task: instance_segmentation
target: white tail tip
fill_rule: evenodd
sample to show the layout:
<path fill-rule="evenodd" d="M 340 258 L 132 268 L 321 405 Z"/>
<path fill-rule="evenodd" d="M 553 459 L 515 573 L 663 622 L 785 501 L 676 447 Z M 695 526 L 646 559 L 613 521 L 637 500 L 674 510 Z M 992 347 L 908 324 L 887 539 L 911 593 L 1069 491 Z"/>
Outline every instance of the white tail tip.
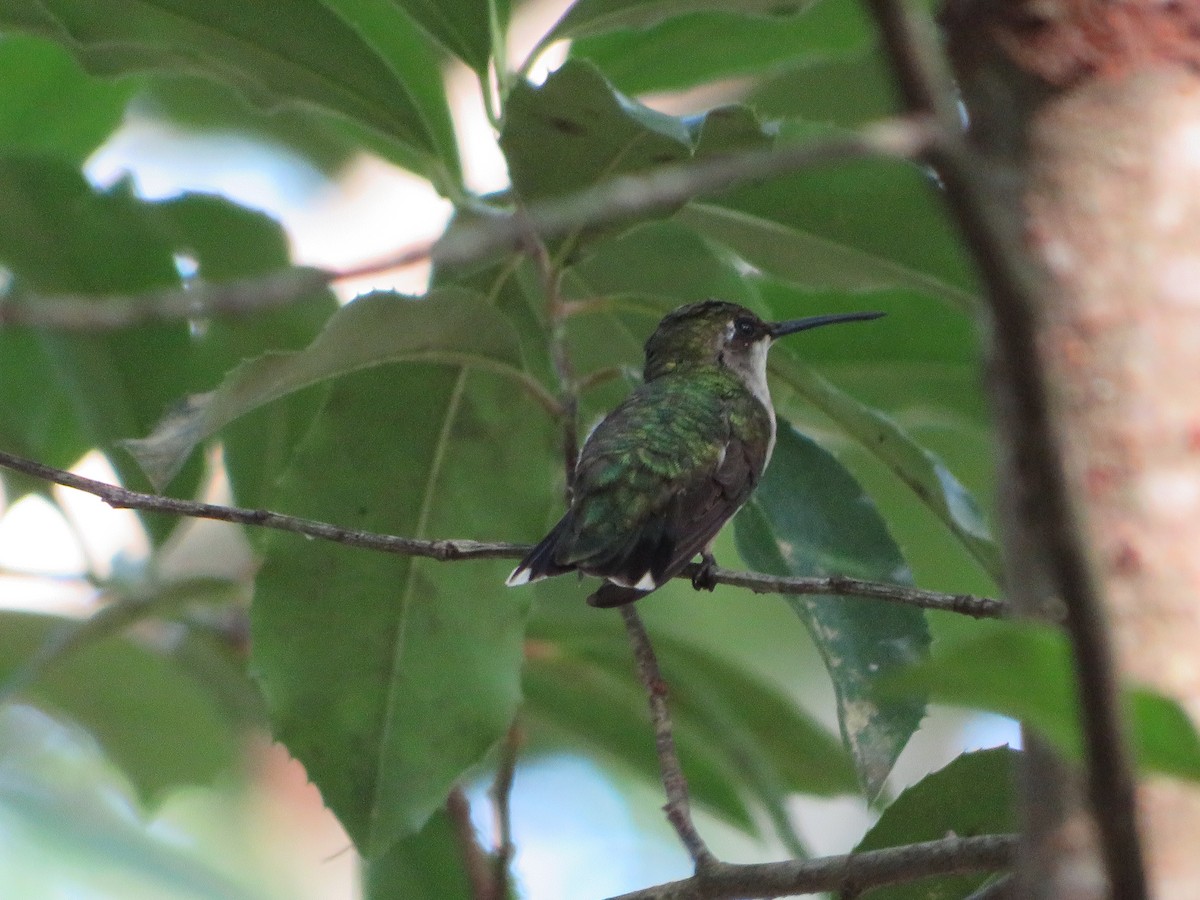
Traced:
<path fill-rule="evenodd" d="M 505 583 L 507 587 L 518 587 L 526 584 L 531 581 L 531 574 L 529 569 L 522 566 L 517 566 L 508 577 Z"/>

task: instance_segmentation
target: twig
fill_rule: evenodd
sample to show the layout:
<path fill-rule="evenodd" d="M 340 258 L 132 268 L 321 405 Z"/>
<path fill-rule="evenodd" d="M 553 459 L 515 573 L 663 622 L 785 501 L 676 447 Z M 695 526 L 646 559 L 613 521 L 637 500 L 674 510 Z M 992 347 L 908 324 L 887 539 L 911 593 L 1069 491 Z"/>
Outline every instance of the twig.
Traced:
<path fill-rule="evenodd" d="M 92 494 L 114 508 L 126 508 L 275 529 L 368 550 L 451 561 L 474 559 L 521 559 L 530 551 L 530 545 L 505 542 L 487 542 L 465 539 L 417 539 L 344 528 L 332 524 L 259 509 L 248 509 L 178 499 L 133 491 L 0 451 L 0 467 Z M 1004 601 L 969 595 L 958 595 L 897 585 L 831 576 L 786 578 L 716 568 L 713 574 L 718 583 L 747 588 L 757 593 L 859 596 L 967 615 L 978 618 L 1003 616 L 1005 607 Z M 691 579 L 694 569 L 687 566 L 677 577 Z"/>
<path fill-rule="evenodd" d="M 498 896 L 493 890 L 494 886 L 488 856 L 480 844 L 471 817 L 470 805 L 461 787 L 455 786 L 450 792 L 446 801 L 446 807 L 463 860 L 463 866 L 469 882 L 473 900 L 493 900 Z"/>
<path fill-rule="evenodd" d="M 1015 835 L 987 835 L 963 838 L 955 837 L 874 851 L 812 859 L 750 865 L 740 865 L 717 862 L 689 878 L 628 893 L 612 900 L 734 900 L 738 898 L 771 898 L 819 892 L 832 892 L 853 897 L 867 889 L 930 877 L 1001 870 L 1010 865 L 1018 841 Z"/>
<path fill-rule="evenodd" d="M 492 857 L 494 900 L 505 900 L 508 894 L 509 867 L 515 851 L 512 833 L 510 801 L 515 775 L 517 757 L 523 742 L 523 734 L 518 722 L 514 721 L 510 727 L 502 746 L 500 758 L 492 785 L 489 792 L 493 807 L 496 836 L 495 846 Z"/>
<path fill-rule="evenodd" d="M 1001 600 L 965 594 L 954 594 L 857 579 L 843 576 L 807 577 L 783 577 L 714 567 L 710 573 L 717 583 L 749 589 L 753 592 L 789 595 L 838 595 L 890 601 L 925 609 L 956 613 L 979 619 L 1004 617 L 1007 605 Z M 688 565 L 677 577 L 692 579 L 700 570 L 700 565 L 692 563 Z"/>
<path fill-rule="evenodd" d="M 991 306 L 995 343 L 1016 433 L 1012 440 L 1017 472 L 1029 482 L 1023 489 L 1038 500 L 1038 535 L 1051 585 L 1066 605 L 1065 625 L 1072 641 L 1085 741 L 1088 795 L 1100 836 L 1104 865 L 1113 897 L 1138 900 L 1147 896 L 1141 843 L 1136 824 L 1135 781 L 1119 709 L 1116 668 L 1105 619 L 1103 599 L 1088 562 L 1062 464 L 1063 455 L 1048 404 L 1050 393 L 1047 374 L 1036 348 L 1038 332 L 1037 296 L 1019 263 L 1020 254 L 994 216 L 982 174 L 987 169 L 964 142 L 949 79 L 941 70 L 940 57 L 929 33 L 900 0 L 869 0 L 911 114 L 933 116 L 941 133 L 927 153 L 946 187 L 946 197 L 985 281 Z"/>
<path fill-rule="evenodd" d="M 667 688 L 661 674 L 653 648 L 643 624 L 633 604 L 620 607 L 635 659 L 639 678 L 647 692 L 662 780 L 667 799 L 664 809 L 668 819 L 693 860 L 697 874 L 706 872 L 718 863 L 697 831 L 691 817 L 687 783 L 681 767 L 673 737 L 670 715 L 666 702 Z"/>

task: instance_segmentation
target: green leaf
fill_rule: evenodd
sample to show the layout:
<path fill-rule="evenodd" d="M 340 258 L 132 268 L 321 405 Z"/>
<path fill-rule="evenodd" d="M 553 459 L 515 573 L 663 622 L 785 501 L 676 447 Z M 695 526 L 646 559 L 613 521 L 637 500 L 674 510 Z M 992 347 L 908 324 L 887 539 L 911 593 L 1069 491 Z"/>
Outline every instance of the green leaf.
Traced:
<path fill-rule="evenodd" d="M 835 458 L 782 421 L 771 464 L 751 500 L 735 520 L 738 549 L 747 563 L 760 572 L 784 576 L 844 575 L 911 585 L 911 576 L 905 562 L 869 498 Z M 917 696 L 890 699 L 877 696 L 876 687 L 881 678 L 926 657 L 930 640 L 922 611 L 894 604 L 853 598 L 786 597 L 810 630 L 834 683 L 841 729 L 869 798 L 877 796 L 894 761 L 921 720 L 926 704 Z"/>
<path fill-rule="evenodd" d="M 9 90 L 0 95 L 0 147 L 5 152 L 25 152 L 52 156 L 80 165 L 121 123 L 127 101 L 138 85 L 129 79 L 118 82 L 102 81 L 85 74 L 67 52 L 47 41 L 10 33 L 0 38 L 0 84 L 20 86 L 20 90 Z"/>
<path fill-rule="evenodd" d="M 492 37 L 489 21 L 491 3 L 487 0 L 454 0 L 450 3 L 443 0 L 393 0 L 400 7 L 441 45 L 481 75 L 486 76 L 491 55 Z M 495 0 L 499 20 L 497 24 L 503 27 L 507 22 L 509 10 L 507 0 Z"/>
<path fill-rule="evenodd" d="M 190 678 L 178 671 L 167 659 L 131 641 L 116 636 L 89 644 L 60 659 L 20 693 L 25 698 L 65 715 L 89 730 L 148 800 L 157 800 L 168 789 L 182 785 L 206 783 L 233 766 L 237 745 L 229 722 L 220 712 L 213 698 Z M 56 617 L 6 612 L 0 618 L 0 684 L 8 681 L 32 659 L 59 629 L 72 629 L 76 623 Z"/>
<path fill-rule="evenodd" d="M 267 110 L 295 103 L 314 106 L 368 127 L 418 156 L 437 158 L 441 150 L 408 83 L 353 28 L 317 0 L 283 0 L 270 4 L 248 4 L 235 0 L 212 0 L 200 5 L 183 0 L 112 0 L 102 5 L 86 0 L 49 0 L 35 5 L 29 0 L 20 0 L 0 10 L 0 25 L 36 33 L 55 40 L 75 54 L 89 71 L 110 75 L 149 71 L 199 75 L 230 83 Z"/>
<path fill-rule="evenodd" d="M 685 90 L 708 81 L 736 76 L 757 76 L 793 66 L 797 61 L 816 59 L 867 47 L 874 37 L 874 24 L 859 4 L 827 0 L 806 5 L 804 15 L 775 18 L 741 15 L 711 6 L 712 12 L 700 12 L 669 19 L 649 28 L 624 30 L 592 35 L 571 42 L 571 57 L 590 60 L 622 91 L 636 95 L 654 91 Z"/>
<path fill-rule="evenodd" d="M 196 445 L 245 413 L 320 381 L 384 363 L 402 361 L 441 361 L 482 366 L 519 376 L 521 361 L 516 337 L 505 317 L 471 294 L 449 288 L 417 301 L 387 291 L 371 294 L 341 308 L 307 349 L 290 353 L 272 353 L 246 363 L 231 371 L 217 391 L 189 398 L 186 406 L 167 416 L 148 437 L 125 442 L 155 484 L 169 483 Z"/>
<path fill-rule="evenodd" d="M 1000 583 L 1003 573 L 999 550 L 973 497 L 935 455 L 918 444 L 890 418 L 847 395 L 797 360 L 786 347 L 776 349 L 771 360 L 771 369 L 807 400 L 835 421 L 851 436 L 877 457 L 920 498 L 923 503 L 944 523 L 994 581 Z"/>
<path fill-rule="evenodd" d="M 565 39 L 627 28 L 645 28 L 674 17 L 703 10 L 717 10 L 774 19 L 783 19 L 798 15 L 810 4 L 808 0 L 577 0 L 556 24 L 548 36 L 549 40 Z"/>
<path fill-rule="evenodd" d="M 252 610 L 253 666 L 261 680 L 276 735 L 301 762 L 360 850 L 372 859 L 421 828 L 452 786 L 507 729 L 518 702 L 525 596 L 502 586 L 511 561 L 477 561 L 452 564 L 369 553 L 276 533 L 268 544 Z M 559 453 L 556 428 L 527 396 L 514 392 L 508 381 L 454 366 L 425 364 L 381 368 L 340 378 L 270 504 L 272 508 L 374 531 L 426 537 L 472 535 L 482 538 L 532 532 L 541 526 Z"/>
<path fill-rule="evenodd" d="M 86 886 L 129 896 L 151 896 L 219 900 L 248 900 L 262 895 L 234 882 L 187 851 L 177 835 L 162 835 L 162 830 L 140 820 L 136 800 L 91 737 L 78 728 L 61 723 L 26 705 L 6 705 L 0 709 L 0 827 L 5 835 L 5 864 L 0 871 L 0 894 L 15 897 L 75 895 Z"/>
<path fill-rule="evenodd" d="M 598 70 L 586 63 L 570 60 L 538 86 L 523 82 L 514 87 L 507 101 L 504 126 L 499 139 L 515 191 L 525 201 L 563 195 L 612 176 L 689 158 L 693 147 L 689 130 L 680 119 L 654 111 L 615 92 Z"/>
<path fill-rule="evenodd" d="M 951 833 L 960 837 L 1016 832 L 1014 779 L 1020 754 L 1005 746 L 961 755 L 943 768 L 927 776 L 895 799 L 854 849 L 856 853 L 939 839 Z M 956 900 L 967 896 L 991 877 L 984 874 L 927 879 L 873 890 L 864 895 L 872 900 Z"/>
<path fill-rule="evenodd" d="M 706 237 L 727 246 L 755 267 L 803 288 L 821 290 L 836 290 L 860 293 L 889 288 L 905 288 L 943 299 L 960 309 L 970 309 L 975 299 L 972 294 L 952 284 L 945 283 L 927 273 L 795 227 L 738 210 L 707 203 L 693 202 L 678 212 L 675 217 Z"/>
<path fill-rule="evenodd" d="M 936 656 L 888 679 L 888 693 L 912 690 L 945 704 L 984 709 L 1014 718 L 1036 729 L 1070 759 L 1082 759 L 1082 741 L 1078 719 L 1078 695 L 1067 636 L 1048 626 L 1027 622 L 987 622 L 968 638 L 941 644 Z M 1122 697 L 1139 766 L 1145 771 L 1200 781 L 1200 737 L 1178 702 L 1147 688 L 1126 686 Z"/>
<path fill-rule="evenodd" d="M 399 842 L 377 859 L 366 861 L 363 888 L 364 900 L 395 900 L 402 897 L 406 900 L 472 900 L 472 890 L 464 872 L 463 853 L 453 824 L 445 810 L 436 811 L 420 832 Z"/>

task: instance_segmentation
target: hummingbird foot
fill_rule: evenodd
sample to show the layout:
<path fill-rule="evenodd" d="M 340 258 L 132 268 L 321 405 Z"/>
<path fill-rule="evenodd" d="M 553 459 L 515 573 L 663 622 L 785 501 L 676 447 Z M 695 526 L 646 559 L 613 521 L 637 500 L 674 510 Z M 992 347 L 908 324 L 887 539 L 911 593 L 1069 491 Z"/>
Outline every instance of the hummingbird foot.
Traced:
<path fill-rule="evenodd" d="M 703 590 L 712 592 L 717 584 L 715 573 L 717 563 L 712 553 L 706 550 L 701 555 L 701 561 L 691 579 L 693 587 L 698 591 Z"/>

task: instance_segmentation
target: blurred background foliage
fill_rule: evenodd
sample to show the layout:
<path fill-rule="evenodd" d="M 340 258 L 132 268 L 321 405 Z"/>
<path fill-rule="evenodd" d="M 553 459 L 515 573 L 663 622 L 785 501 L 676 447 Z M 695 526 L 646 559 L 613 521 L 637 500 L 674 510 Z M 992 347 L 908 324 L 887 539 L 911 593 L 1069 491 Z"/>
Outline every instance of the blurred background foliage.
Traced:
<path fill-rule="evenodd" d="M 378 275 L 366 301 L 324 290 L 270 313 L 81 334 L 28 327 L 0 328 L 0 448 L 64 468 L 83 464 L 129 487 L 264 508 L 397 535 L 533 542 L 562 512 L 561 425 L 539 399 L 560 394 L 551 342 L 568 347 L 586 430 L 636 382 L 643 342 L 660 316 L 680 304 L 715 295 L 777 318 L 872 308 L 889 314 L 867 328 L 820 330 L 776 351 L 772 381 L 783 432 L 767 482 L 717 546 L 719 561 L 780 574 L 841 574 L 994 596 L 999 559 L 989 532 L 994 473 L 972 310 L 978 285 L 926 170 L 905 162 L 858 160 L 697 198 L 659 217 L 576 231 L 547 248 L 569 315 L 549 303 L 536 259 L 516 253 L 393 283 Z M 82 511 L 47 485 L 6 473 L 0 664 L 7 704 L 0 712 L 0 895 L 28 897 L 356 897 L 345 876 L 362 856 L 367 897 L 452 898 L 467 892 L 444 802 L 453 785 L 466 784 L 485 846 L 492 841 L 486 789 L 512 721 L 522 739 L 515 791 L 517 892 L 528 897 L 600 896 L 687 872 L 663 824 L 649 719 L 617 614 L 585 607 L 586 587 L 567 577 L 516 592 L 502 587 L 510 561 L 429 562 L 223 526 Z M 664 164 L 819 138 L 890 113 L 894 97 L 871 24 L 854 2 L 578 2 L 294 0 L 272 4 L 179 0 L 0 0 L 0 259 L 8 304 L 59 294 L 125 296 L 187 284 L 261 276 L 310 262 L 296 232 L 232 191 L 150 191 L 137 174 L 163 134 L 178 144 L 178 183 L 221 164 L 249 166 L 312 204 L 350 188 L 366 160 L 442 203 L 391 197 L 354 213 L 385 249 L 446 227 L 447 215 L 481 217 Z M 988 626 L 863 600 L 786 600 L 721 587 L 711 596 L 678 581 L 640 604 L 672 690 L 678 741 L 705 832 L 728 858 L 764 859 L 1007 829 L 1009 751 L 956 755 L 1012 736 L 924 703 L 928 684 L 879 693 L 879 679 Z M 878 897 L 961 897 L 979 878 L 873 892 Z M 317 810 L 269 734 L 300 762 L 348 837 Z M 33 536 L 15 514 L 35 501 L 67 513 Z M 34 589 L 48 545 L 69 545 L 64 571 Z"/>

